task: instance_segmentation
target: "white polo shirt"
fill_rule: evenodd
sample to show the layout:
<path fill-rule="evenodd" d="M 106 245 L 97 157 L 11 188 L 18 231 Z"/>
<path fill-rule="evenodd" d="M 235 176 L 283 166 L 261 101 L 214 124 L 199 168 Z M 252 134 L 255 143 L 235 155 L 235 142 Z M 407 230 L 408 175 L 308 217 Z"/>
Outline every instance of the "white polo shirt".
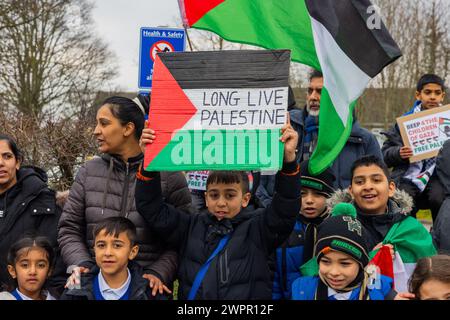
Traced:
<path fill-rule="evenodd" d="M 99 282 L 99 288 L 102 295 L 105 300 L 119 300 L 127 291 L 130 285 L 131 281 L 131 275 L 129 270 L 127 267 L 127 272 L 128 274 L 127 279 L 124 284 L 120 287 L 116 289 L 114 289 L 110 288 L 106 282 L 106 281 L 102 275 L 101 271 L 100 271 L 98 276 Z"/>

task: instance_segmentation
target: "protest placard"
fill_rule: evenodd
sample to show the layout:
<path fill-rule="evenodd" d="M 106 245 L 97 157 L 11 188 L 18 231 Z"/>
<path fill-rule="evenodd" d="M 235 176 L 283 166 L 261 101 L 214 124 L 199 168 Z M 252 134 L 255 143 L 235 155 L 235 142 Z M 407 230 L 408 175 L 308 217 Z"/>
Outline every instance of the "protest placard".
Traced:
<path fill-rule="evenodd" d="M 195 190 L 206 191 L 206 184 L 209 172 L 210 171 L 191 171 L 186 173 L 186 178 L 189 190 Z"/>
<path fill-rule="evenodd" d="M 413 151 L 413 155 L 410 159 L 410 162 L 414 162 L 433 157 L 437 155 L 439 150 L 445 141 L 450 138 L 450 104 L 442 107 L 436 108 L 397 118 L 397 122 L 405 146 L 409 146 Z"/>
<path fill-rule="evenodd" d="M 149 127 L 156 131 L 156 138 L 153 144 L 147 146 L 144 164 L 145 170 L 251 170 L 266 169 L 278 170 L 282 166 L 283 146 L 279 140 L 281 127 L 286 123 L 290 50 L 241 50 L 240 51 L 188 52 L 158 54 L 155 63 L 152 94 L 149 117 Z"/>

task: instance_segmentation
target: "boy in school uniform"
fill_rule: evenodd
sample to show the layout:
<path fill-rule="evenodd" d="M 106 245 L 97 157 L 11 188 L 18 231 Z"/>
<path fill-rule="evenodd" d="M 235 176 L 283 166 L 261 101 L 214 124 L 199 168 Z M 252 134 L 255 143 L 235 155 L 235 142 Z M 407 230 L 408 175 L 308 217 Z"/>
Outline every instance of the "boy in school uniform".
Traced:
<path fill-rule="evenodd" d="M 193 215 L 186 215 L 164 202 L 161 193 L 159 172 L 147 172 L 139 169 L 135 195 L 137 209 L 148 223 L 168 244 L 177 248 L 180 256 L 180 262 L 178 274 L 179 284 L 178 296 L 180 300 L 271 299 L 272 287 L 268 257 L 291 234 L 300 206 L 300 173 L 295 154 L 298 135 L 288 123 L 282 129 L 282 135 L 280 139 L 284 144 L 284 161 L 282 170 L 277 173 L 276 192 L 271 205 L 267 208 L 252 210 L 247 208 L 250 198 L 248 176 L 242 171 L 211 171 L 208 178 L 205 198 L 208 211 Z M 142 144 L 150 144 L 156 138 L 152 129 L 145 129 L 142 136 Z"/>
<path fill-rule="evenodd" d="M 138 252 L 139 248 L 136 242 L 136 228 L 132 222 L 128 219 L 123 217 L 110 217 L 98 223 L 93 230 L 94 238 L 94 247 L 96 266 L 88 273 L 81 274 L 80 284 L 80 288 L 76 288 L 66 289 L 62 295 L 61 300 L 143 300 L 156 299 L 151 295 L 151 290 L 146 279 L 142 277 L 143 273 L 141 267 L 133 261 Z M 156 296 L 158 300 L 161 297 Z"/>
<path fill-rule="evenodd" d="M 314 246 L 317 240 L 317 228 L 323 221 L 329 217 L 330 211 L 326 202 L 334 191 L 333 187 L 335 176 L 329 167 L 321 173 L 316 175 L 311 174 L 308 169 L 309 163 L 309 159 L 300 163 L 301 181 L 301 206 L 300 213 L 297 215 L 294 229 L 286 241 L 280 247 L 276 249 L 276 267 L 274 275 L 273 290 L 272 297 L 274 300 L 287 299 L 291 299 L 291 289 L 293 281 L 301 276 L 300 267 L 314 256 Z"/>
<path fill-rule="evenodd" d="M 418 221 L 409 215 L 412 208 L 412 198 L 404 191 L 397 189 L 395 184 L 390 178 L 390 173 L 385 163 L 380 159 L 374 156 L 366 156 L 355 161 L 351 169 L 352 175 L 351 186 L 345 191 L 335 192 L 329 202 L 331 207 L 340 202 L 350 202 L 355 205 L 358 218 L 365 230 L 363 236 L 367 244 L 369 251 L 377 250 L 383 245 L 389 246 L 393 259 L 397 256 L 401 258 L 405 269 L 402 276 L 396 276 L 395 287 L 400 292 L 407 292 L 407 279 L 413 271 L 414 266 L 413 262 L 421 258 L 434 255 L 436 251 L 431 236 L 426 228 Z"/>
<path fill-rule="evenodd" d="M 375 285 L 370 284 L 365 269 L 369 261 L 368 249 L 363 236 L 364 229 L 356 217 L 356 210 L 351 204 L 341 203 L 334 208 L 331 216 L 318 227 L 318 239 L 315 247 L 316 257 L 319 267 L 318 275 L 301 277 L 294 281 L 292 288 L 292 300 L 386 300 L 394 299 L 397 294 L 392 288 L 392 279 L 381 275 Z"/>

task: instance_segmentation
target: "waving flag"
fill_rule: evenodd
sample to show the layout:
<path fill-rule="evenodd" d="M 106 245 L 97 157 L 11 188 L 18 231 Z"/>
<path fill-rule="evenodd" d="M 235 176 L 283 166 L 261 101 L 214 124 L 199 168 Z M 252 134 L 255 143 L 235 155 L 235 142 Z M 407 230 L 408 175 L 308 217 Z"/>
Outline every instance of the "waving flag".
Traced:
<path fill-rule="evenodd" d="M 431 236 L 422 224 L 412 217 L 408 217 L 398 223 L 394 224 L 391 228 L 383 241 L 383 244 L 393 244 L 395 252 L 395 257 L 393 261 L 390 255 L 384 255 L 384 258 L 380 258 L 381 251 L 373 251 L 370 255 L 374 258 L 370 261 L 380 267 L 381 274 L 388 275 L 392 274 L 391 268 L 393 271 L 393 278 L 396 291 L 400 292 L 404 292 L 408 291 L 407 283 L 416 265 L 418 259 L 435 255 L 437 253 L 432 241 Z M 387 263 L 392 265 L 386 267 Z"/>
<path fill-rule="evenodd" d="M 370 19 L 377 19 L 370 0 L 192 0 L 179 0 L 179 4 L 185 26 L 212 31 L 228 41 L 251 44 L 271 49 L 292 49 L 292 60 L 308 65 L 324 73 L 324 87 L 322 91 L 321 100 L 318 143 L 310 161 L 310 170 L 314 175 L 330 166 L 345 144 L 351 131 L 353 120 L 352 114 L 355 104 L 370 80 L 374 77 L 386 66 L 401 56 L 400 50 L 389 34 L 382 22 L 371 24 Z"/>

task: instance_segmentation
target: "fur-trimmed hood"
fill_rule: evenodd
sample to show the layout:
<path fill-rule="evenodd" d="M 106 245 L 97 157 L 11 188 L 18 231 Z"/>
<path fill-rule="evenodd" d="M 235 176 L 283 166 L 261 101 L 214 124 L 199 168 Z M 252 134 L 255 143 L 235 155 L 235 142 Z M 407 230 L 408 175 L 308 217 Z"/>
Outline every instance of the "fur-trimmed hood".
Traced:
<path fill-rule="evenodd" d="M 413 199 L 409 194 L 402 190 L 396 188 L 394 195 L 389 200 L 389 209 L 391 213 L 399 213 L 407 215 L 411 212 L 413 205 Z M 354 203 L 351 195 L 347 189 L 339 189 L 333 193 L 331 197 L 327 201 L 327 206 L 331 209 L 339 203 L 345 202 L 346 203 Z"/>

